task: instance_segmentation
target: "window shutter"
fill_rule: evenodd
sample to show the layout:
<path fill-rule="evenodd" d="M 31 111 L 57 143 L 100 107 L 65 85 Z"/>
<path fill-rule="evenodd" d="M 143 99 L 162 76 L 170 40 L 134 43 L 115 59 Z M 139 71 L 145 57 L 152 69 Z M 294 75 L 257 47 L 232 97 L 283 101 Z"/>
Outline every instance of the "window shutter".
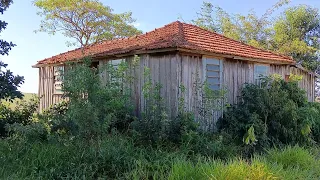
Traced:
<path fill-rule="evenodd" d="M 204 65 L 205 79 L 212 90 L 220 90 L 222 86 L 223 78 L 223 61 L 221 60 L 214 59 L 210 58 L 206 58 L 205 60 L 204 58 Z"/>

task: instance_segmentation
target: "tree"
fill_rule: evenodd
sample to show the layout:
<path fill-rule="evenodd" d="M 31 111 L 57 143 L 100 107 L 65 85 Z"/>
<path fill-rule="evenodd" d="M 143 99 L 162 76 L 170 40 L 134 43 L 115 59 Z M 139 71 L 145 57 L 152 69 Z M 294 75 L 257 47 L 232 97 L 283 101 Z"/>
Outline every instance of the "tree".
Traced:
<path fill-rule="evenodd" d="M 0 100 L 3 99 L 10 99 L 10 100 L 17 97 L 20 98 L 23 96 L 21 92 L 17 90 L 24 81 L 24 78 L 21 76 L 14 76 L 12 72 L 11 71 L 6 69 L 7 65 L 0 60 Z M 16 45 L 11 42 L 8 42 L 2 39 L 0 39 L 0 54 L 3 55 L 8 55 L 10 49 Z M 3 13 L 9 6 L 12 2 L 12 0 L 1 0 L 0 5 L 0 13 L 3 14 Z M 7 27 L 7 23 L 4 21 L 0 20 L 0 32 L 2 32 Z"/>
<path fill-rule="evenodd" d="M 300 63 L 305 67 L 311 70 L 317 70 L 320 65 L 318 59 L 319 59 L 320 45 L 320 17 L 318 9 L 309 6 L 303 5 L 299 5 L 301 6 L 291 7 L 285 10 L 283 14 L 274 22 L 273 29 L 274 32 L 271 38 L 272 40 L 272 50 L 291 56 L 299 63 Z"/>
<path fill-rule="evenodd" d="M 204 2 L 200 13 L 198 13 L 198 19 L 191 21 L 195 24 L 206 29 L 225 35 L 227 37 L 243 42 L 256 47 L 273 51 L 293 57 L 298 62 L 308 69 L 314 71 L 318 69 L 319 65 L 319 60 L 320 19 L 319 12 L 317 9 L 304 5 L 288 8 L 278 17 L 272 17 L 273 12 L 284 5 L 288 4 L 290 0 L 280 0 L 260 17 L 259 18 L 252 9 L 247 15 L 236 14 L 236 15 L 229 14 L 220 7 L 215 7 L 210 3 Z"/>
<path fill-rule="evenodd" d="M 96 0 L 35 0 L 34 5 L 39 8 L 38 14 L 44 18 L 41 22 L 40 29 L 35 32 L 46 32 L 50 34 L 55 34 L 56 32 L 60 32 L 67 37 L 74 39 L 76 40 L 73 42 L 66 42 L 70 45 L 79 45 L 83 47 L 87 46 L 92 43 L 96 43 L 104 40 L 108 40 L 141 34 L 141 31 L 137 30 L 132 24 L 135 20 L 131 17 L 133 13 L 129 12 L 119 14 L 115 14 L 111 8 L 102 4 L 102 3 Z"/>
<path fill-rule="evenodd" d="M 247 15 L 235 14 L 230 14 L 225 11 L 219 6 L 214 6 L 209 2 L 203 2 L 201 10 L 198 14 L 198 18 L 196 20 L 192 20 L 192 23 L 205 29 L 219 33 L 225 35 L 225 36 L 248 44 L 256 47 L 263 48 L 268 48 L 268 38 L 271 33 L 270 25 L 272 24 L 270 18 L 274 11 L 286 4 L 290 2 L 287 0 L 280 0 L 263 14 L 261 17 L 258 17 L 252 9 Z"/>

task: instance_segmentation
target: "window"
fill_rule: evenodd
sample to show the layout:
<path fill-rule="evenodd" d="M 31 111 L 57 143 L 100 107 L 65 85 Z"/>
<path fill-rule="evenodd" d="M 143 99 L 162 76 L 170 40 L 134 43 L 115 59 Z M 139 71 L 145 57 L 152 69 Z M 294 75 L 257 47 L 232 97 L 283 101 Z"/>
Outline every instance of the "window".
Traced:
<path fill-rule="evenodd" d="M 221 89 L 223 73 L 222 75 L 222 60 L 219 60 L 210 58 L 206 58 L 205 60 L 204 58 L 204 67 L 205 79 L 207 82 L 211 90 L 219 90 Z"/>
<path fill-rule="evenodd" d="M 63 77 L 64 70 L 64 66 L 55 66 L 54 69 L 54 94 L 63 94 L 62 87 L 62 83 L 64 76 Z"/>
<path fill-rule="evenodd" d="M 261 82 L 261 80 L 260 80 L 262 76 L 267 76 L 269 72 L 269 66 L 267 65 L 254 65 L 254 81 L 256 84 L 260 84 Z"/>
<path fill-rule="evenodd" d="M 125 60 L 122 59 L 119 59 L 115 60 L 111 60 L 111 64 L 113 65 L 115 69 L 117 69 L 119 65 L 120 64 Z"/>
<path fill-rule="evenodd" d="M 122 75 L 120 72 L 119 74 L 118 67 L 123 61 L 124 63 L 124 59 L 118 59 L 114 60 L 108 61 L 110 62 L 114 69 L 114 71 L 111 75 L 111 81 L 114 82 L 122 82 Z"/>

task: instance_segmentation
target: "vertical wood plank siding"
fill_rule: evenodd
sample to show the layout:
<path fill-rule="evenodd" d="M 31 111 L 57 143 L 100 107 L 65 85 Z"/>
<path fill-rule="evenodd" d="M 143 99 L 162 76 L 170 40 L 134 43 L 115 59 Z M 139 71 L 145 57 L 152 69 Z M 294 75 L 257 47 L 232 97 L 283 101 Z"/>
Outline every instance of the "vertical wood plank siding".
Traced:
<path fill-rule="evenodd" d="M 298 83 L 299 87 L 305 90 L 308 100 L 311 102 L 315 101 L 315 78 L 313 74 L 309 73 L 295 67 L 294 67 L 287 65 L 288 66 L 280 65 L 270 65 L 270 73 L 275 74 L 280 74 L 284 79 L 285 77 L 285 75 L 295 74 L 296 75 L 302 76 L 302 80 Z"/>
<path fill-rule="evenodd" d="M 54 67 L 52 66 L 47 66 L 45 67 L 40 67 L 39 70 L 39 84 L 38 95 L 40 98 L 39 110 L 40 112 L 48 108 L 52 105 L 61 101 L 62 99 L 62 95 L 60 95 L 54 94 Z"/>
<path fill-rule="evenodd" d="M 177 114 L 178 108 L 178 99 L 181 94 L 179 87 L 183 85 L 186 89 L 184 95 L 186 110 L 195 111 L 195 102 L 199 97 L 194 96 L 196 79 L 203 82 L 203 70 L 202 57 L 194 55 L 182 55 L 178 53 L 176 54 L 171 54 L 151 55 L 149 54 L 141 55 L 138 64 L 134 65 L 133 61 L 134 57 L 129 57 L 125 58 L 129 66 L 129 72 L 134 78 L 130 86 L 132 90 L 132 97 L 136 110 L 136 114 L 138 115 L 145 109 L 146 101 L 143 95 L 143 88 L 146 81 L 146 77 L 144 77 L 144 68 L 146 67 L 150 68 L 153 84 L 158 83 L 162 84 L 161 94 L 168 108 L 169 115 L 174 116 Z M 223 84 L 227 90 L 227 97 L 228 103 L 233 104 L 237 102 L 240 91 L 244 83 L 253 83 L 254 79 L 254 64 L 251 62 L 232 59 L 223 59 Z M 53 94 L 54 90 L 54 73 L 53 66 L 39 67 L 39 88 L 40 106 L 39 110 L 41 111 L 62 100 L 62 96 Z M 270 65 L 269 74 L 279 73 L 283 78 L 291 73 L 304 76 L 302 80 L 299 84 L 300 87 L 306 90 L 309 101 L 314 101 L 315 93 L 314 88 L 315 90 L 314 76 L 297 68 L 286 65 Z M 100 65 L 104 65 L 108 60 L 98 62 Z M 102 73 L 102 81 L 108 76 Z"/>
<path fill-rule="evenodd" d="M 254 79 L 254 63 L 243 61 L 231 59 L 226 59 L 224 62 L 224 83 L 228 91 L 227 96 L 228 103 L 232 104 L 237 103 L 238 97 L 241 89 L 244 83 L 253 83 Z M 280 74 L 284 79 L 286 75 L 294 74 L 302 76 L 302 80 L 299 83 L 299 87 L 305 90 L 309 101 L 313 102 L 315 99 L 315 79 L 314 75 L 310 74 L 309 73 L 295 67 L 291 67 L 290 65 L 273 65 L 271 64 L 269 68 L 269 74 Z"/>
<path fill-rule="evenodd" d="M 229 104 L 233 104 L 237 102 L 240 91 L 243 86 L 244 83 L 253 83 L 254 77 L 254 64 L 246 62 L 247 61 L 242 61 L 231 59 L 225 59 L 224 62 L 223 70 L 224 76 L 224 80 L 223 85 L 224 83 L 226 90 L 227 88 L 227 100 Z"/>
<path fill-rule="evenodd" d="M 126 58 L 127 63 L 129 64 L 130 74 L 134 76 L 134 80 L 131 86 L 137 114 L 141 113 L 145 108 L 147 103 L 143 95 L 143 89 L 144 85 L 147 80 L 144 76 L 144 69 L 149 67 L 152 81 L 153 85 L 160 83 L 162 87 L 160 93 L 163 98 L 167 108 L 169 116 L 176 116 L 178 111 L 178 100 L 181 93 L 179 87 L 183 85 L 186 89 L 184 94 L 185 104 L 187 110 L 192 110 L 194 102 L 193 93 L 195 89 L 194 85 L 198 76 L 202 82 L 202 60 L 200 56 L 182 56 L 178 54 L 169 54 L 158 56 L 144 55 L 140 56 L 139 65 L 134 67 L 133 62 L 133 58 Z"/>

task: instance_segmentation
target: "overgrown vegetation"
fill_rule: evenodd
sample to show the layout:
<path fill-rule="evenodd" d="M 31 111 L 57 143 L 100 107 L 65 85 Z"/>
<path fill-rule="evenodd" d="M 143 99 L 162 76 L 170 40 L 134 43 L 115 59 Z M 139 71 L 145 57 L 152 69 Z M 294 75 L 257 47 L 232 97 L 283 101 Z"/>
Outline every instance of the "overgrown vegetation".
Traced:
<path fill-rule="evenodd" d="M 234 137 L 238 145 L 242 145 L 245 140 L 245 144 L 249 144 L 252 149 L 250 150 L 262 150 L 273 146 L 292 145 L 296 144 L 305 145 L 310 145 L 317 142 L 318 129 L 319 125 L 319 109 L 317 103 L 308 103 L 305 93 L 306 92 L 298 88 L 299 77 L 292 75 L 287 83 L 276 74 L 271 77 L 262 78 L 261 85 L 250 84 L 246 84 L 241 93 L 238 104 L 228 109 L 223 118 L 218 123 L 220 131 L 224 132 Z"/>
<path fill-rule="evenodd" d="M 0 179 L 7 179 L 191 179 L 261 179 L 265 178 L 296 179 L 320 179 L 320 164 L 317 145 L 320 132 L 320 104 L 308 103 L 303 91 L 297 87 L 298 76 L 291 76 L 288 83 L 276 76 L 262 78 L 261 85 L 246 84 L 242 91 L 237 104 L 227 109 L 217 129 L 201 128 L 199 124 L 212 120 L 212 111 L 220 109 L 216 105 L 223 97 L 224 91 L 212 91 L 204 84 L 198 82 L 194 85 L 197 90 L 195 94 L 198 99 L 195 112 L 188 111 L 185 107 L 185 88 L 181 85 L 178 92 L 179 102 L 177 115 L 171 115 L 165 105 L 165 100 L 161 95 L 161 85 L 152 82 L 150 69 L 145 68 L 143 93 L 146 105 L 140 117 L 135 115 L 131 95 L 133 78 L 130 73 L 129 66 L 124 61 L 115 68 L 111 63 L 97 69 L 90 67 L 91 61 L 87 59 L 82 63 L 70 65 L 64 75 L 63 91 L 68 100 L 55 105 L 41 113 L 36 113 L 37 101 L 24 102 L 14 110 L 2 105 L 4 110 L 0 112 L 3 126 L 0 143 L 0 163 L 5 165 L 0 168 Z M 15 116 L 4 116 L 8 111 Z M 133 65 L 140 60 L 136 56 Z"/>

